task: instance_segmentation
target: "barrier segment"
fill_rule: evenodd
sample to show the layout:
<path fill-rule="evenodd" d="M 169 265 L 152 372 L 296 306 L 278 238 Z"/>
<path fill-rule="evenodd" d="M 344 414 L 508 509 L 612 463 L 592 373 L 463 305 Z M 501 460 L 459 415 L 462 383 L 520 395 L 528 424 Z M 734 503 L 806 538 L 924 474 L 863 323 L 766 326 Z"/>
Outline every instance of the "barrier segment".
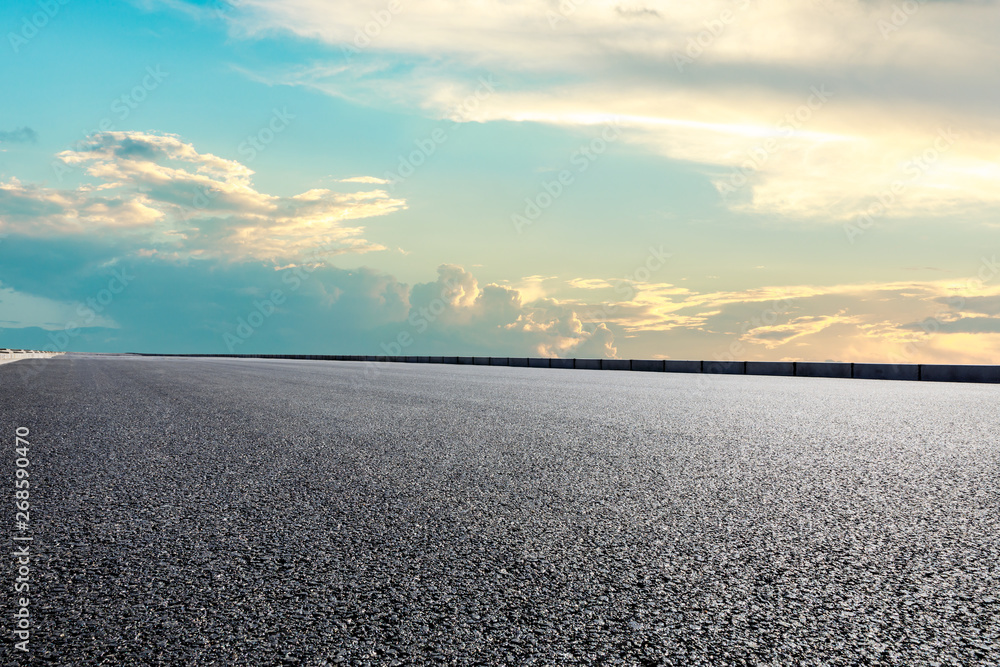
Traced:
<path fill-rule="evenodd" d="M 704 362 L 700 361 L 670 360 L 664 360 L 664 371 L 674 373 L 701 373 Z"/>
<path fill-rule="evenodd" d="M 748 361 L 746 364 L 746 375 L 753 375 L 786 376 L 795 376 L 795 362 L 764 362 Z"/>
<path fill-rule="evenodd" d="M 853 364 L 849 363 L 831 362 L 796 362 L 795 367 L 796 376 L 807 377 L 850 378 L 853 376 Z"/>
<path fill-rule="evenodd" d="M 745 362 L 731 361 L 704 361 L 702 364 L 702 373 L 713 374 L 745 374 L 746 370 Z"/>
<path fill-rule="evenodd" d="M 665 368 L 664 360 L 631 360 L 631 370 L 635 371 L 656 372 L 664 372 Z"/>
<path fill-rule="evenodd" d="M 853 370 L 853 377 L 859 379 L 898 380 L 903 380 L 914 381 L 920 380 L 920 366 L 915 364 L 888 364 L 866 363 L 855 363 Z"/>
<path fill-rule="evenodd" d="M 920 365 L 921 381 L 948 382 L 1000 383 L 1000 366 L 964 365 Z"/>

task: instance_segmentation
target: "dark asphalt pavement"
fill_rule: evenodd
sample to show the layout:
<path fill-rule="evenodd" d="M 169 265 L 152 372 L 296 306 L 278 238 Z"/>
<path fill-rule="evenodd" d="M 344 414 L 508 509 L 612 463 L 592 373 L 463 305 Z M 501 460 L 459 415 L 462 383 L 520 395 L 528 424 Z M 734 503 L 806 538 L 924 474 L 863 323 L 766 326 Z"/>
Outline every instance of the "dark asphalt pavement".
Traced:
<path fill-rule="evenodd" d="M 642 665 L 803 664 L 988 665 L 1000 661 L 1000 386 L 823 379 L 626 373 L 459 366 L 68 355 L 47 361 L 36 376 L 23 377 L 22 362 L 0 366 L 0 427 L 5 445 L 4 486 L 13 497 L 15 428 L 30 428 L 31 530 L 33 537 L 30 654 L 13 650 L 14 558 L 5 564 L 2 664 L 210 665 L 575 664 Z M 5 525 L 13 537 L 14 507 L 8 501 Z"/>

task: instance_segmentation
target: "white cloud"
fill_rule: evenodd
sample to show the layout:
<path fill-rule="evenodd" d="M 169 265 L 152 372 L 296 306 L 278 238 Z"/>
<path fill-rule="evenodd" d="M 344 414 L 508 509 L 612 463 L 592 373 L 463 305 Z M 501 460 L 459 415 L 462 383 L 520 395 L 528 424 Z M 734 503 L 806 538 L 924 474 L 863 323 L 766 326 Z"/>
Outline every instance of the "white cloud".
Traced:
<path fill-rule="evenodd" d="M 342 194 L 318 188 L 287 198 L 258 192 L 252 184 L 252 171 L 239 162 L 199 152 L 175 135 L 137 132 L 109 132 L 93 135 L 75 149 L 58 154 L 64 164 L 86 168 L 86 174 L 100 181 L 70 191 L 22 184 L 15 179 L 0 185 L 0 232 L 35 237 L 108 233 L 129 237 L 143 246 L 144 253 L 175 257 L 220 257 L 233 260 L 280 260 L 324 257 L 348 252 L 361 253 L 384 248 L 363 238 L 364 230 L 359 221 L 405 208 L 405 202 L 379 189 Z M 376 183 L 381 180 L 358 177 L 348 182 Z"/>
<path fill-rule="evenodd" d="M 357 177 L 352 177 L 344 179 L 339 179 L 338 182 L 347 183 L 381 184 L 388 184 L 391 182 L 382 178 L 367 176 L 359 176 Z"/>
<path fill-rule="evenodd" d="M 252 35 L 286 31 L 336 46 L 332 60 L 282 72 L 256 73 L 261 78 L 317 88 L 328 93 L 373 104 L 400 104 L 443 116 L 451 114 L 476 86 L 476 73 L 489 69 L 503 80 L 496 92 L 463 115 L 465 121 L 516 120 L 582 127 L 620 117 L 625 140 L 645 146 L 669 158 L 699 164 L 736 211 L 841 221 L 863 213 L 887 191 L 903 183 L 884 216 L 955 215 L 984 224 L 1000 207 L 1000 193 L 993 185 L 1000 177 L 1000 125 L 995 112 L 1000 70 L 986 66 L 1000 57 L 998 2 L 912 3 L 912 11 L 888 0 L 803 3 L 790 0 L 719 0 L 689 4 L 654 0 L 630 7 L 613 0 L 572 3 L 515 1 L 471 3 L 445 0 L 401 4 L 399 11 L 375 22 L 387 6 L 383 1 L 249 0 L 229 16 L 237 34 Z M 959 139 L 913 179 L 914 162 L 933 147 L 939 129 L 951 128 Z M 814 89 L 827 87 L 829 100 L 808 109 Z M 769 136 L 778 144 L 760 161 L 760 148 Z M 726 187 L 745 176 L 748 181 L 733 192 Z M 348 61 L 339 53 L 343 46 L 355 50 Z"/>

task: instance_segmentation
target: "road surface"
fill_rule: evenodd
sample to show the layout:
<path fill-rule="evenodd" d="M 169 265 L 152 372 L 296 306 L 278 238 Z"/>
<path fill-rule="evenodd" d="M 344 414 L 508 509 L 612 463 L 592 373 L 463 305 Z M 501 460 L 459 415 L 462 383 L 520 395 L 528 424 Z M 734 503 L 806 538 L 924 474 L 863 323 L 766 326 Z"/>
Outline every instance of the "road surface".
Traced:
<path fill-rule="evenodd" d="M 0 424 L 7 447 L 5 487 L 13 490 L 15 428 L 30 429 L 31 636 L 29 653 L 17 652 L 7 631 L 0 662 L 7 664 L 231 664 L 372 665 L 415 664 L 996 664 L 1000 656 L 1000 386 L 979 385 L 304 361 L 70 356 L 47 360 L 34 375 L 19 362 L 0 367 Z M 8 592 L 4 628 L 17 608 Z M 9 558 L 5 591 L 18 573 Z"/>

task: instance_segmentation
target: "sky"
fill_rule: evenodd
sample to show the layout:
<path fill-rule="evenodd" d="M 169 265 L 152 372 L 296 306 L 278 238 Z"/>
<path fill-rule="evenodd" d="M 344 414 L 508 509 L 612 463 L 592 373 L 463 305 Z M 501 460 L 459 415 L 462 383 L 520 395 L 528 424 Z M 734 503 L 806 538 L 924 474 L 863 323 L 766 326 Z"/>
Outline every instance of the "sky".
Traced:
<path fill-rule="evenodd" d="M 655 0 L 421 0 L 131 0 L 8 0 L 0 15 L 0 347 L 72 351 L 195 353 L 408 354 L 1000 364 L 1000 1 L 712 0 L 684 3 Z"/>

